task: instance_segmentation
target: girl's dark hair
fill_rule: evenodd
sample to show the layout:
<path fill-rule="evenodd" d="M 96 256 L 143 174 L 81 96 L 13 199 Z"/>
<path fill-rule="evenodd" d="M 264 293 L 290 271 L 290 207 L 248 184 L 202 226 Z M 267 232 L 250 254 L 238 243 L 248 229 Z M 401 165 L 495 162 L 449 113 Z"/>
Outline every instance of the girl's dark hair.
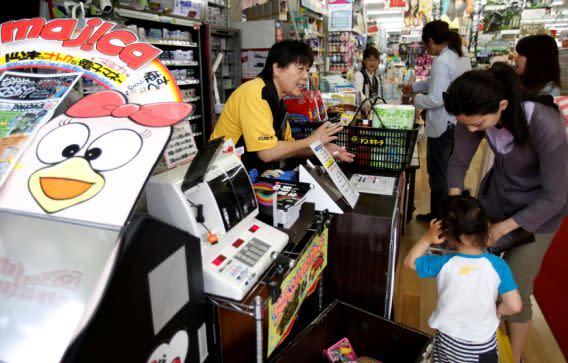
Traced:
<path fill-rule="evenodd" d="M 558 47 L 554 38 L 548 35 L 542 34 L 528 36 L 520 39 L 515 48 L 518 54 L 526 57 L 527 61 L 525 71 L 521 78 L 524 86 L 527 91 L 538 94 L 547 83 L 552 81 L 556 86 L 561 87 L 560 75 L 559 56 Z"/>
<path fill-rule="evenodd" d="M 276 43 L 270 48 L 263 70 L 260 72 L 259 76 L 265 80 L 273 80 L 273 65 L 276 64 L 281 68 L 285 68 L 291 64 L 298 64 L 311 66 L 314 60 L 314 56 L 311 47 L 307 44 L 300 41 L 287 39 Z"/>
<path fill-rule="evenodd" d="M 434 20 L 424 25 L 422 32 L 422 42 L 427 44 L 428 40 L 432 39 L 435 44 L 441 44 L 447 42 L 449 48 L 459 55 L 460 57 L 463 56 L 462 45 L 462 40 L 460 36 L 457 32 L 450 30 L 448 23 L 440 20 Z"/>
<path fill-rule="evenodd" d="M 528 127 L 526 117 L 522 105 L 522 101 L 534 101 L 558 109 L 551 97 L 540 97 L 530 96 L 523 91 L 520 80 L 513 68 L 502 62 L 496 62 L 487 70 L 473 70 L 466 72 L 452 82 L 443 96 L 445 110 L 452 115 L 485 115 L 498 112 L 500 101 L 507 100 L 508 105 L 501 115 L 501 123 L 514 137 L 515 144 L 520 144 L 526 141 L 528 137 Z"/>
<path fill-rule="evenodd" d="M 475 241 L 476 246 L 482 248 L 486 247 L 489 230 L 489 220 L 483 208 L 476 198 L 472 197 L 468 190 L 464 190 L 460 196 L 450 196 L 443 202 L 441 218 L 442 222 L 442 226 L 446 232 L 448 240 L 462 243 L 459 236 L 463 235 L 474 236 L 478 237 Z"/>
<path fill-rule="evenodd" d="M 373 46 L 369 46 L 364 50 L 363 55 L 363 60 L 364 60 L 372 56 L 373 57 L 377 58 L 375 59 L 380 59 L 380 53 L 378 49 Z"/>

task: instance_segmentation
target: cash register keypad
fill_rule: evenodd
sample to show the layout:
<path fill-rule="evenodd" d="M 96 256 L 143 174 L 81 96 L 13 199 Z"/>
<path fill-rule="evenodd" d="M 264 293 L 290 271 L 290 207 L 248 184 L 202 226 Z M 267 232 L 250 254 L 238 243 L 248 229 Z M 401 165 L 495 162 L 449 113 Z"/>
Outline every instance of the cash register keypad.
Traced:
<path fill-rule="evenodd" d="M 253 238 L 249 243 L 244 246 L 242 250 L 237 253 L 234 258 L 239 261 L 252 268 L 268 250 L 271 246 L 256 238 Z"/>

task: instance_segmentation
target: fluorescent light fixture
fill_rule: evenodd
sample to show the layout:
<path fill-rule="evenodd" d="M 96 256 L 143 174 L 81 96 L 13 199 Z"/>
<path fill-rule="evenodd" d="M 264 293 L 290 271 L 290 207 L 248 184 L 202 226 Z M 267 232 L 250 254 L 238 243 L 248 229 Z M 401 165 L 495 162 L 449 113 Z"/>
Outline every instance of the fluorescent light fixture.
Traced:
<path fill-rule="evenodd" d="M 402 10 L 368 10 L 367 13 L 367 15 L 389 15 L 402 14 Z"/>
<path fill-rule="evenodd" d="M 372 4 L 378 4 L 385 3 L 385 0 L 366 0 L 363 2 L 367 5 Z"/>

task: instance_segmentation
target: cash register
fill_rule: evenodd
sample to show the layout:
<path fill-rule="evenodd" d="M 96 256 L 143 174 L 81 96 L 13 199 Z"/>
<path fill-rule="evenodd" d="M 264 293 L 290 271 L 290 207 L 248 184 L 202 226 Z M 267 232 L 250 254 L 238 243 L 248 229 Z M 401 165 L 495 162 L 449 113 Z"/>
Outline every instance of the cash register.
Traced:
<path fill-rule="evenodd" d="M 189 166 L 182 166 L 154 176 L 150 179 L 146 188 L 146 194 L 149 214 L 155 218 L 186 231 L 201 239 L 201 250 L 205 292 L 211 294 L 236 300 L 241 300 L 266 270 L 273 260 L 289 241 L 287 234 L 257 219 L 258 206 L 252 185 L 244 165 L 236 155 L 219 153 L 221 140 L 204 146 Z"/>

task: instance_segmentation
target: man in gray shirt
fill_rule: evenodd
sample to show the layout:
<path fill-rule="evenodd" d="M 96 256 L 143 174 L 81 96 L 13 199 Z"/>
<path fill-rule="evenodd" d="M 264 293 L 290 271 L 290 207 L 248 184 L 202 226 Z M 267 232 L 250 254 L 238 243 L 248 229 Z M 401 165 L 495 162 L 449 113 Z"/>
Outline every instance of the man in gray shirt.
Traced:
<path fill-rule="evenodd" d="M 431 193 L 430 200 L 430 213 L 417 215 L 417 220 L 428 222 L 436 216 L 440 204 L 447 196 L 447 171 L 449 159 L 453 150 L 453 129 L 456 123 L 456 118 L 446 112 L 443 105 L 442 93 L 446 91 L 451 82 L 466 71 L 471 69 L 471 64 L 469 58 L 461 44 L 461 38 L 457 32 L 450 31 L 447 23 L 439 20 L 426 23 L 422 33 L 422 41 L 429 54 L 437 56 L 432 65 L 430 76 L 427 80 L 416 82 L 403 88 L 404 94 L 428 92 L 424 94 L 416 94 L 413 104 L 418 108 L 426 110 L 425 128 L 428 137 L 427 146 L 427 168 Z"/>

